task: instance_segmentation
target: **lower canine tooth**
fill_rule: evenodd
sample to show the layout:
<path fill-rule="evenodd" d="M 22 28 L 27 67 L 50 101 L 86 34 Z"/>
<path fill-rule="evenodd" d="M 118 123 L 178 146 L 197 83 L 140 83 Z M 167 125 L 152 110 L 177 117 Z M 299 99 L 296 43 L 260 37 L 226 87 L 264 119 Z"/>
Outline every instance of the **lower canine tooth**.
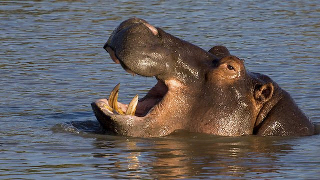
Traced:
<path fill-rule="evenodd" d="M 121 83 L 117 84 L 111 92 L 109 98 L 108 102 L 111 107 L 112 108 L 118 113 L 122 115 L 125 113 L 118 107 L 118 96 L 120 84 Z"/>
<path fill-rule="evenodd" d="M 108 100 L 109 106 L 111 106 L 113 109 L 113 102 L 115 98 L 116 93 L 119 91 L 120 83 L 116 85 L 111 92 Z"/>
<path fill-rule="evenodd" d="M 121 115 L 122 115 L 126 114 L 121 110 L 122 109 L 118 107 L 118 100 L 117 102 L 118 96 L 118 92 L 117 92 L 114 99 L 113 103 L 113 107 L 115 111 Z"/>
<path fill-rule="evenodd" d="M 136 95 L 129 104 L 126 112 L 127 115 L 135 115 L 136 108 L 138 103 L 138 95 Z"/>

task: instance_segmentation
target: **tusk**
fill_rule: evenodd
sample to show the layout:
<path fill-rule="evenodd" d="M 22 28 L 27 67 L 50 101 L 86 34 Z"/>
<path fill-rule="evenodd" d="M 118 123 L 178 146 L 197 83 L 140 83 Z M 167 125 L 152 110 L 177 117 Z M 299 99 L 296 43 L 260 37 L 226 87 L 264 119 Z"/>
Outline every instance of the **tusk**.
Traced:
<path fill-rule="evenodd" d="M 118 92 L 120 91 L 117 91 L 115 97 L 114 98 L 113 105 L 112 105 L 114 109 L 118 114 L 122 115 L 126 114 L 120 109 L 122 108 L 119 108 L 118 103 Z"/>
<path fill-rule="evenodd" d="M 125 113 L 118 107 L 118 97 L 120 84 L 121 83 L 117 84 L 111 92 L 109 98 L 108 102 L 112 109 L 113 109 L 118 113 L 122 115 Z"/>
<path fill-rule="evenodd" d="M 115 94 L 119 91 L 120 83 L 116 85 L 111 92 L 108 100 L 109 106 L 111 106 L 113 109 L 113 103 L 115 96 Z"/>
<path fill-rule="evenodd" d="M 135 115 L 136 109 L 138 102 L 138 93 L 132 100 L 129 104 L 126 112 L 126 115 Z"/>

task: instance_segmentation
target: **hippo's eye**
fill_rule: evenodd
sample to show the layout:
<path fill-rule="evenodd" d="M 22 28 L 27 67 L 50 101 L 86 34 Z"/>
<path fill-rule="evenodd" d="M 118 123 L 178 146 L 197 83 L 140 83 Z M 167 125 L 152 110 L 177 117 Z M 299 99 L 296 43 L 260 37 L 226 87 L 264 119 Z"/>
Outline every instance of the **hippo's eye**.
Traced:
<path fill-rule="evenodd" d="M 227 65 L 227 68 L 230 70 L 235 70 L 233 66 L 229 65 Z"/>

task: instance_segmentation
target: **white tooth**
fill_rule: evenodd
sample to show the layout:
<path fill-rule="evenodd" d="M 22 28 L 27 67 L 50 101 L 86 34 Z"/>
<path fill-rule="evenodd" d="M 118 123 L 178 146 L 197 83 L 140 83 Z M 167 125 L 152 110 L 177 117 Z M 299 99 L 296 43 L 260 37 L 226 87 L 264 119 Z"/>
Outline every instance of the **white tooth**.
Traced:
<path fill-rule="evenodd" d="M 138 102 L 138 93 L 132 100 L 129 104 L 126 112 L 127 115 L 135 115 L 136 109 Z"/>

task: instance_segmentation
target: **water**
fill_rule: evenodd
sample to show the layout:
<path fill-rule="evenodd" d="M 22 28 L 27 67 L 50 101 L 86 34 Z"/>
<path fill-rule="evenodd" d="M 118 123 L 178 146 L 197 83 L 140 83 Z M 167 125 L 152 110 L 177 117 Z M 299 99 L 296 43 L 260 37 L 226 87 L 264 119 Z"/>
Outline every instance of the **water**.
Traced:
<path fill-rule="evenodd" d="M 320 122 L 320 7 L 317 1 L 222 1 L 139 1 L 131 2 L 123 0 L 115 1 L 0 1 L 0 37 L 1 41 L 0 58 L 0 179 L 104 179 L 113 178 L 126 179 L 162 179 L 166 178 L 241 179 L 317 179 L 320 174 L 320 135 L 308 137 L 221 137 L 199 134 L 177 133 L 163 138 L 132 138 L 108 135 L 99 126 L 91 110 L 90 103 L 96 99 L 106 97 L 115 85 L 120 82 L 120 101 L 128 103 L 135 94 L 142 96 L 155 82 L 154 78 L 133 77 L 112 62 L 102 47 L 112 31 L 121 21 L 134 16 L 142 18 L 176 36 L 208 49 L 218 44 L 227 46 L 232 53 L 246 60 L 246 67 L 251 71 L 267 74 L 291 94 L 297 103 L 314 122 Z"/>

